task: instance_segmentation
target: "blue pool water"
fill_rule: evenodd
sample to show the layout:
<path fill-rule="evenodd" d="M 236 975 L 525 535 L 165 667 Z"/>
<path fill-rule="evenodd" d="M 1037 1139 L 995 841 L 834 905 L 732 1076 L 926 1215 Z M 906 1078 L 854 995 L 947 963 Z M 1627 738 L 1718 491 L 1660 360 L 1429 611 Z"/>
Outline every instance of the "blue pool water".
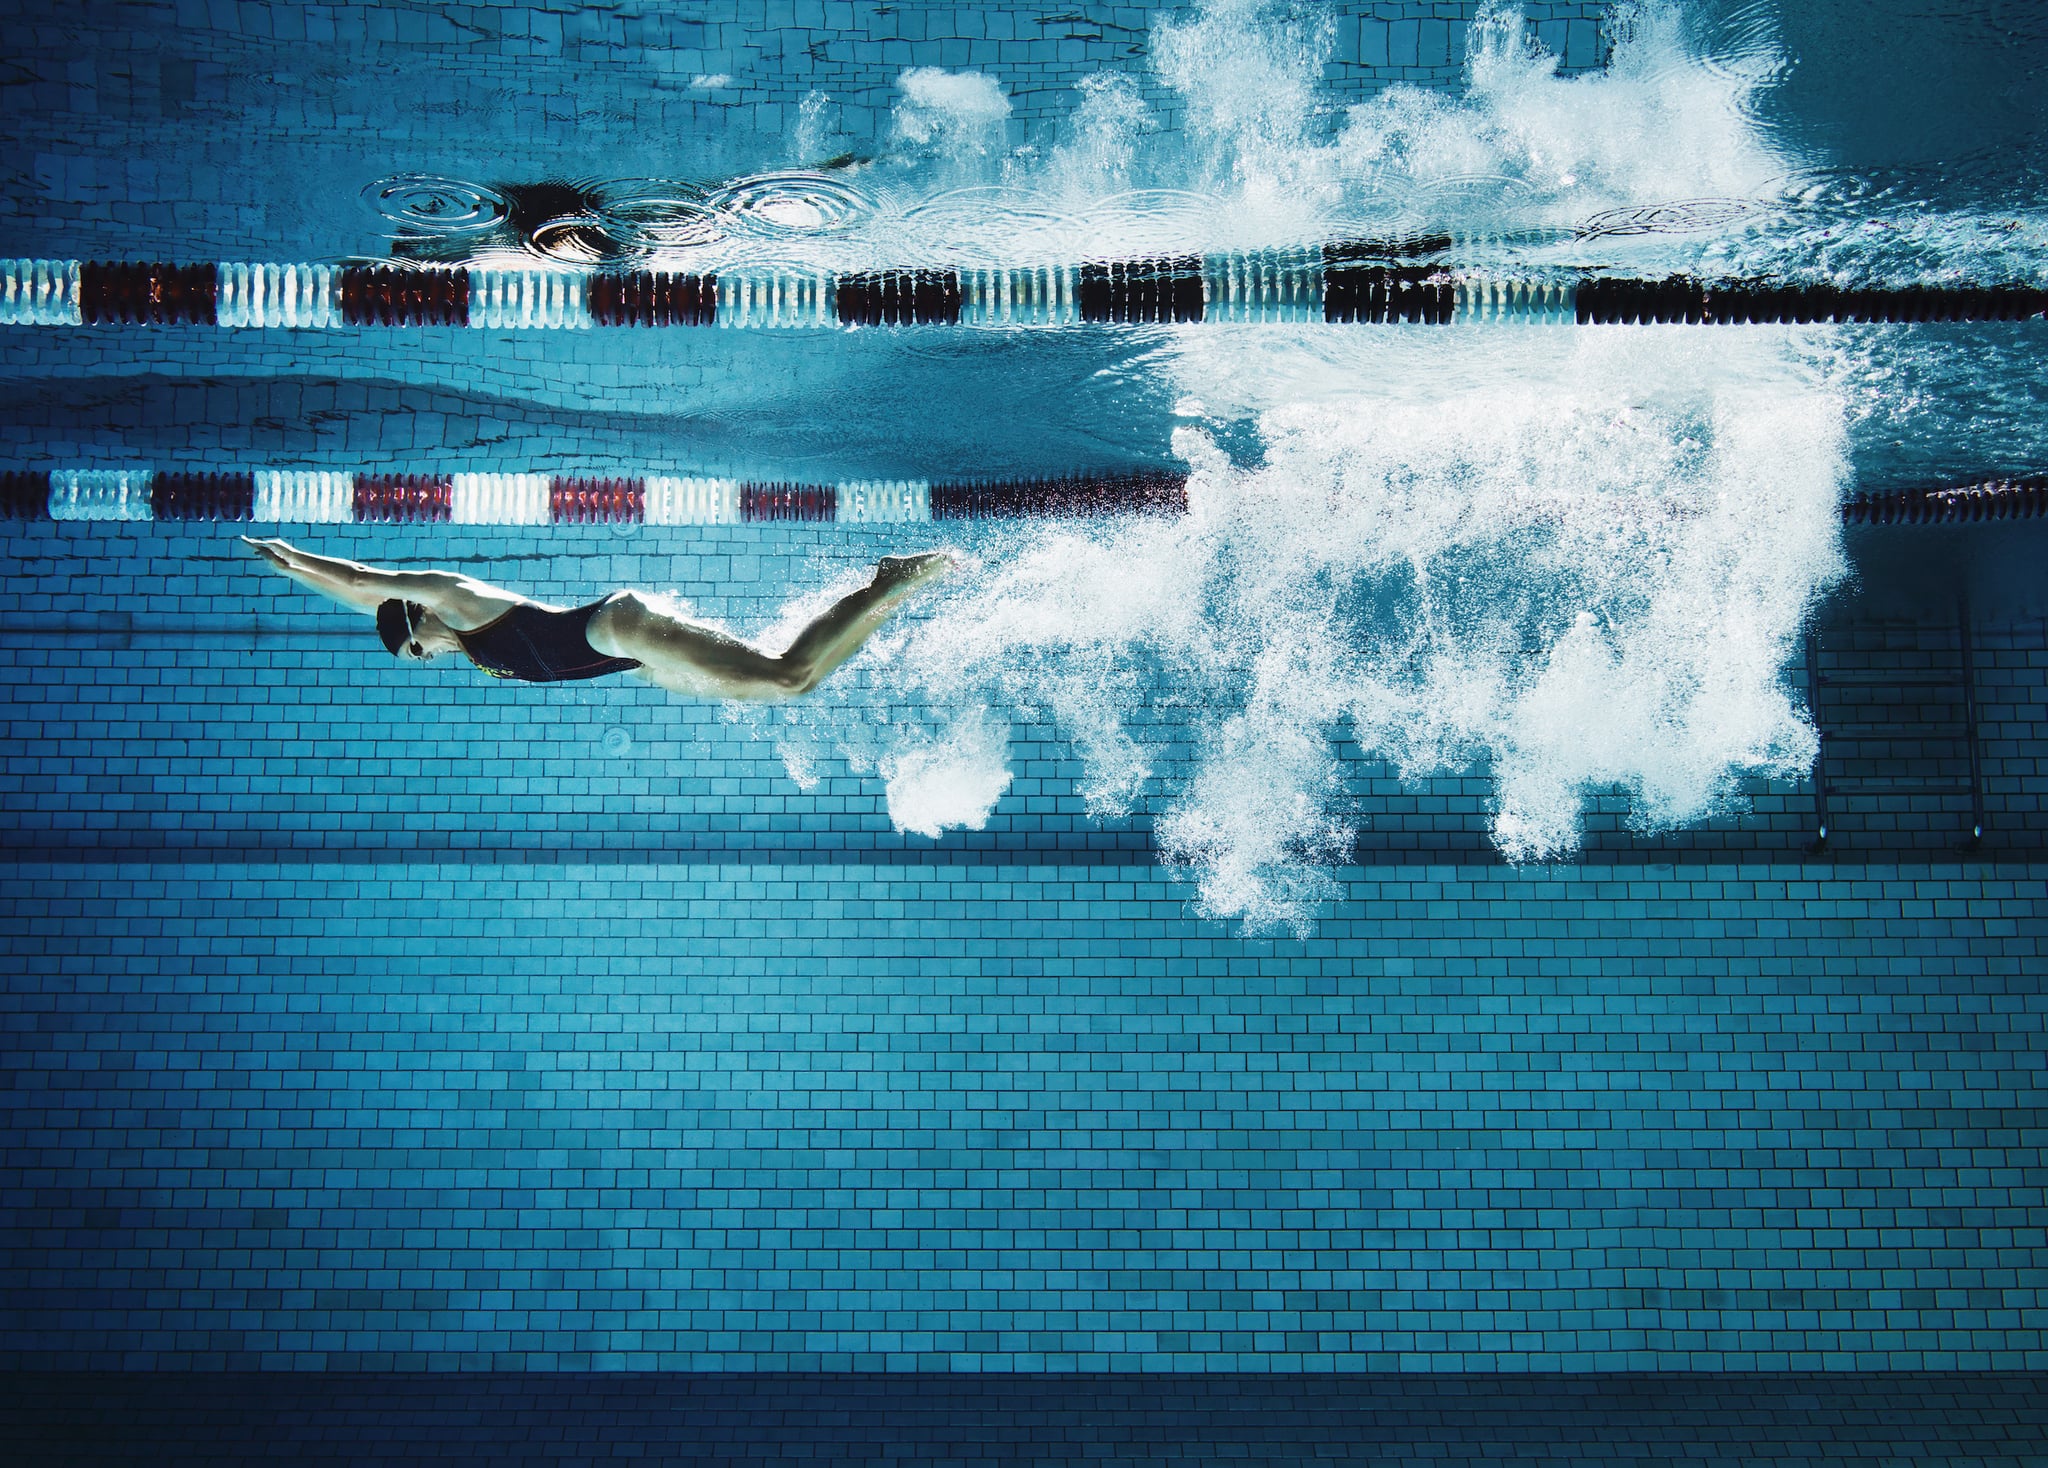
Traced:
<path fill-rule="evenodd" d="M 1 521 L 0 1439 L 20 1461 L 324 1461 L 822 1453 L 949 1460 L 1357 1459 L 2044 1461 L 2043 945 L 2048 615 L 2041 522 L 1844 530 L 1845 494 L 2048 472 L 2040 321 L 1916 327 L 1159 327 L 821 332 L 0 327 L 0 467 L 712 474 L 816 482 L 1170 468 L 1191 474 L 1186 518 L 924 524 L 314 525 L 273 532 L 332 556 L 459 568 L 566 606 L 637 585 L 773 642 L 888 553 L 951 545 L 967 563 L 807 702 L 768 710 L 687 701 L 630 679 L 540 689 L 392 663 L 360 619 L 280 581 L 217 523 Z M 166 3 L 10 17 L 0 257 L 322 261 L 406 253 L 446 212 L 550 180 L 641 202 L 639 247 L 681 265 L 979 263 L 1231 249 L 1443 228 L 1474 263 L 1835 280 L 2041 282 L 2044 25 L 2027 6 L 1452 4 L 978 6 Z M 501 225 L 431 247 L 570 261 L 600 235 Z"/>

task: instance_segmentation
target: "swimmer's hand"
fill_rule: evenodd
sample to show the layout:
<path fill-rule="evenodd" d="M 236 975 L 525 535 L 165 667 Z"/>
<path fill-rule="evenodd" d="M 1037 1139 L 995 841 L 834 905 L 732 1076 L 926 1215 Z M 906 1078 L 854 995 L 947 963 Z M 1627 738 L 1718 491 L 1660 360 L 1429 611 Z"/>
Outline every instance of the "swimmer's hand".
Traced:
<path fill-rule="evenodd" d="M 292 549 L 287 543 L 277 539 L 261 540 L 245 536 L 238 537 L 258 556 L 281 570 L 289 569 L 289 554 Z"/>

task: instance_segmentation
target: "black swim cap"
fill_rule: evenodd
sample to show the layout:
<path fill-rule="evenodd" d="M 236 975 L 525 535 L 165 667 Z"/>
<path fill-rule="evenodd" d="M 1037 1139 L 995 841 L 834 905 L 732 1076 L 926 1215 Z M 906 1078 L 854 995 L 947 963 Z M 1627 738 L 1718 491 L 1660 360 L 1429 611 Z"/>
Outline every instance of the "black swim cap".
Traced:
<path fill-rule="evenodd" d="M 376 615 L 377 630 L 384 647 L 395 657 L 399 656 L 402 648 L 412 639 L 426 611 L 423 605 L 390 598 L 379 605 Z"/>

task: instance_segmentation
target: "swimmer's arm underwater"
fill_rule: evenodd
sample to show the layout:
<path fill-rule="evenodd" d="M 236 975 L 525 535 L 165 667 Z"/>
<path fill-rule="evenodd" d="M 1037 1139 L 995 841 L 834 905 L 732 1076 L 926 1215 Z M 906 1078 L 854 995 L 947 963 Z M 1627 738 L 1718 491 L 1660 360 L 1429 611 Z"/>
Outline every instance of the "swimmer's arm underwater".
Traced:
<path fill-rule="evenodd" d="M 453 572 L 388 570 L 306 552 L 277 539 L 259 540 L 242 536 L 254 552 L 282 574 L 353 609 L 374 615 L 381 603 L 393 599 L 419 603 L 452 618 L 454 626 L 473 627 L 512 604 L 528 600 Z"/>

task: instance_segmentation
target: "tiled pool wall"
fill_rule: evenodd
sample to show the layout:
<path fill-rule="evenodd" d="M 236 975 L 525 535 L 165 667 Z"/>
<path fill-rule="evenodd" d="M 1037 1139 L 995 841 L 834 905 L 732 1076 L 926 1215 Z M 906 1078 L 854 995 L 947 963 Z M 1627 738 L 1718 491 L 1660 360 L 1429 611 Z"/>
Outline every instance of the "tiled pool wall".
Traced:
<path fill-rule="evenodd" d="M 399 668 L 354 617 L 260 571 L 222 527 L 14 525 L 7 534 L 6 944 L 19 965 L 8 994 L 5 1242 L 14 1260 L 0 1360 L 17 1368 L 1763 1371 L 2041 1368 L 2043 945 L 2039 806 L 1998 812 L 1985 850 L 1964 854 L 1953 800 L 1868 809 L 1813 858 L 1809 791 L 1761 786 L 1752 815 L 1656 842 L 1628 835 L 1609 800 L 1582 863 L 1516 871 L 1486 857 L 1484 772 L 1411 790 L 1360 766 L 1366 840 L 1313 938 L 1259 941 L 1189 916 L 1188 892 L 1155 865 L 1145 820 L 1090 824 L 1057 729 L 1020 728 L 1013 785 L 986 831 L 933 842 L 892 832 L 876 780 L 837 768 L 804 793 L 749 724 L 632 684 L 508 687 L 453 666 Z M 764 622 L 791 582 L 874 555 L 878 530 L 770 527 L 433 531 L 435 559 L 487 566 L 567 602 L 620 582 L 674 585 L 743 626 Z M 2045 660 L 2038 627 L 1982 631 L 1989 789 L 2034 799 Z M 325 529 L 322 549 L 392 560 L 418 530 Z M 1936 657 L 1940 629 L 1867 631 L 1888 667 Z M 819 696 L 886 698 L 857 667 Z M 1872 767 L 1915 775 L 1915 752 Z"/>
<path fill-rule="evenodd" d="M 795 154 L 807 97 L 829 98 L 828 145 L 867 152 L 886 142 L 901 73 L 912 66 L 978 71 L 998 81 L 1011 104 L 1011 143 L 1044 143 L 1075 107 L 1077 83 L 1104 70 L 1130 75 L 1162 122 L 1173 125 L 1180 105 L 1146 65 L 1152 21 L 1183 6 L 1077 3 L 1017 9 L 969 3 L 880 4 L 847 0 L 756 0 L 743 4 L 434 4 L 298 4 L 264 0 L 157 0 L 108 12 L 37 11 L 11 25 L 8 51 L 22 75 L 8 132 L 25 147 L 0 206 L 0 253 L 147 256 L 196 251 L 233 259 L 382 253 L 373 218 L 353 201 L 366 154 L 480 182 L 635 176 L 718 178 L 734 171 L 820 162 Z M 1327 7 L 1331 47 L 1322 85 L 1329 106 L 1357 102 L 1396 82 L 1456 84 L 1477 0 L 1366 0 Z M 1602 65 L 1607 0 L 1523 0 L 1531 32 L 1572 73 Z M 332 180 L 346 184 L 344 197 L 319 192 Z"/>
<path fill-rule="evenodd" d="M 3 1236 L 12 1264 L 0 1363 L 11 1369 L 1296 1371 L 1740 1371 L 2040 1369 L 2041 937 L 2037 868 L 2023 865 L 1506 870 L 1416 866 L 1354 870 L 1314 939 L 1256 943 L 1187 919 L 1180 897 L 1152 867 L 217 862 L 12 866 Z"/>

